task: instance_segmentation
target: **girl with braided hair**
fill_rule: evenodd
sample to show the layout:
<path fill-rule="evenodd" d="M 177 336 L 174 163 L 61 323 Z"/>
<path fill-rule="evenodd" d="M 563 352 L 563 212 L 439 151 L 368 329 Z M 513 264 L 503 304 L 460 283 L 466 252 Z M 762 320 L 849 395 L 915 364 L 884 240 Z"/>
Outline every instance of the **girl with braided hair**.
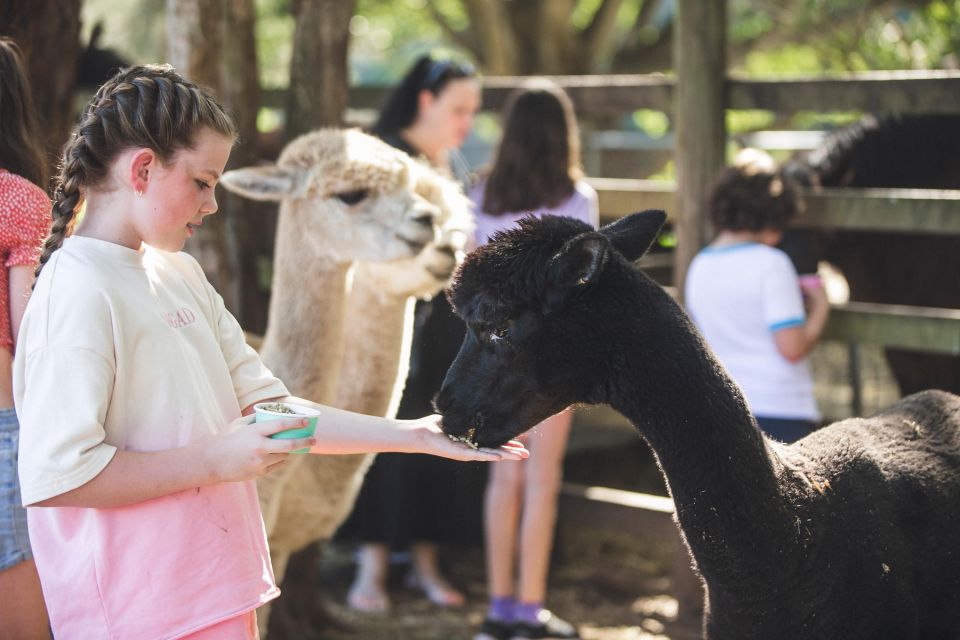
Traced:
<path fill-rule="evenodd" d="M 213 97 L 164 66 L 147 65 L 122 71 L 97 91 L 64 151 L 51 231 L 40 258 L 35 288 L 24 317 L 14 371 L 14 390 L 22 424 L 19 470 L 36 560 L 55 636 L 65 638 L 256 638 L 255 608 L 277 595 L 253 479 L 282 467 L 291 451 L 309 446 L 311 453 L 422 452 L 463 460 L 516 459 L 526 454 L 518 443 L 476 451 L 443 436 L 434 417 L 410 421 L 387 420 L 340 411 L 291 396 L 244 342 L 242 331 L 193 258 L 179 250 L 207 216 L 217 212 L 214 190 L 235 138 L 233 123 Z M 253 424 L 252 405 L 266 401 L 288 401 L 320 410 L 314 438 L 270 439 L 269 435 L 305 424 L 300 418 Z"/>
<path fill-rule="evenodd" d="M 32 268 L 49 226 L 50 199 L 38 185 L 46 181 L 44 152 L 40 142 L 25 65 L 18 47 L 12 40 L 0 37 L 0 146 L 0 347 L 0 423 L 0 594 L 0 618 L 3 622 L 3 635 L 31 640 L 50 637 L 46 611 L 28 537 L 26 512 L 21 504 L 17 470 L 19 427 L 13 399 L 12 376 L 13 349 L 32 279 Z"/>

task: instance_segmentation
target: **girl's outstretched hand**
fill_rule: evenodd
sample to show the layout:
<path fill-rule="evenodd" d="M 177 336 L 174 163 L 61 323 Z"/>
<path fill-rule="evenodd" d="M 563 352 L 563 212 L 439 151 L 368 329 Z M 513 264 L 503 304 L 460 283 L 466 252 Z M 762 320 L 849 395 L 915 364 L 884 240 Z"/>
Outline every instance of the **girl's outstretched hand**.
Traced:
<path fill-rule="evenodd" d="M 215 440 L 213 445 L 207 444 L 209 456 L 214 473 L 219 482 L 241 481 L 258 478 L 276 470 L 286 462 L 290 452 L 297 449 L 313 447 L 316 442 L 315 438 L 287 439 L 273 439 L 268 436 L 281 431 L 306 426 L 306 421 L 301 418 L 286 418 L 255 423 L 255 415 L 251 414 L 234 420 L 225 431 Z"/>
<path fill-rule="evenodd" d="M 520 460 L 525 459 L 529 456 L 529 452 L 522 443 L 512 440 L 497 448 L 489 448 L 483 447 L 475 449 L 464 443 L 453 440 L 443 433 L 439 425 L 441 418 L 437 415 L 431 415 L 417 420 L 409 421 L 410 427 L 416 435 L 416 448 L 414 452 L 435 455 L 461 461 L 485 461 Z"/>

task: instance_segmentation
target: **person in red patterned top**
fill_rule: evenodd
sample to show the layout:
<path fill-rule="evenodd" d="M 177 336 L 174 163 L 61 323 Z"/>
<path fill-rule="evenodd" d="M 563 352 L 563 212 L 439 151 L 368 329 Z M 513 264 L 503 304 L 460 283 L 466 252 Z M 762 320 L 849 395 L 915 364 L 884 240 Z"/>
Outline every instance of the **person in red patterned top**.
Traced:
<path fill-rule="evenodd" d="M 17 45 L 10 39 L 0 37 L 0 147 L 0 496 L 0 594 L 0 619 L 3 625 L 0 636 L 33 640 L 50 637 L 47 613 L 27 534 L 26 510 L 22 507 L 17 471 L 19 425 L 14 407 L 12 384 L 13 351 L 21 320 L 33 280 L 33 270 L 51 221 L 51 201 L 38 185 L 46 181 L 45 157 L 34 115 L 33 101 L 24 62 Z"/>

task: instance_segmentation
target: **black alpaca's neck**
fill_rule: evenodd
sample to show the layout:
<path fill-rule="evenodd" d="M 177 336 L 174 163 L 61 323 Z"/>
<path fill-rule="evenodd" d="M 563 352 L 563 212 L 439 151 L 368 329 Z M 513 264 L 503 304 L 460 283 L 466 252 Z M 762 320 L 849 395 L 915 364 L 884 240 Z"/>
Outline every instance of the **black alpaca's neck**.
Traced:
<path fill-rule="evenodd" d="M 705 345 L 686 315 L 658 285 L 637 272 L 624 273 L 616 300 L 619 336 L 607 338 L 618 346 L 609 355 L 618 379 L 608 381 L 605 401 L 631 420 L 654 450 L 667 481 L 686 540 L 710 588 L 754 589 L 757 562 L 783 569 L 783 544 L 793 523 L 786 514 L 776 478 L 779 462 L 769 453 L 740 392 Z"/>

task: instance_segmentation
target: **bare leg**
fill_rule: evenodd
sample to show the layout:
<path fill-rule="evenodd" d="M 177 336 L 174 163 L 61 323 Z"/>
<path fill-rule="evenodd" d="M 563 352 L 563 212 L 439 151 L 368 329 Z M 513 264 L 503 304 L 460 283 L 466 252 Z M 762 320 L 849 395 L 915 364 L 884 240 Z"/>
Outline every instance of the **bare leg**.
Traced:
<path fill-rule="evenodd" d="M 523 505 L 520 533 L 518 602 L 544 602 L 549 562 L 552 548 L 557 510 L 557 500 L 562 478 L 562 460 L 572 421 L 572 412 L 564 411 L 544 421 L 528 434 L 526 443 L 531 455 L 523 464 Z"/>
<path fill-rule="evenodd" d="M 437 605 L 455 607 L 462 606 L 465 601 L 464 595 L 452 586 L 442 574 L 439 567 L 437 545 L 433 543 L 419 542 L 411 546 L 413 570 L 413 584 L 422 590 L 430 601 Z"/>
<path fill-rule="evenodd" d="M 49 630 L 48 616 L 37 571 L 32 559 L 0 572 L 0 591 L 3 595 L 0 599 L 0 636 L 26 640 L 49 640 L 51 636 Z"/>
<path fill-rule="evenodd" d="M 524 461 L 508 461 L 491 465 L 484 501 L 484 518 L 487 576 L 490 599 L 513 596 L 515 587 L 514 572 L 521 497 Z"/>
<path fill-rule="evenodd" d="M 377 543 L 369 543 L 361 546 L 359 556 L 357 574 L 347 596 L 348 605 L 352 608 L 361 611 L 373 613 L 386 612 L 390 607 L 390 602 L 386 588 L 389 554 L 389 550 L 386 545 Z"/>

